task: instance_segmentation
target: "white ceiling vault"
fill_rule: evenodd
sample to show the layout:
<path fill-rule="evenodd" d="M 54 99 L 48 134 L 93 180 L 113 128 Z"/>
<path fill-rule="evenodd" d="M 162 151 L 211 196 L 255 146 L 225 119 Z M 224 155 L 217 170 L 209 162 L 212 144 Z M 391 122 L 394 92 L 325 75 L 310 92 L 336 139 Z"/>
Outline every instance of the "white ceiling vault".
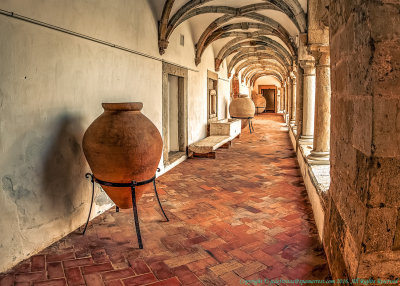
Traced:
<path fill-rule="evenodd" d="M 240 70 L 245 70 L 246 74 L 245 78 L 251 82 L 261 75 L 273 75 L 282 81 L 287 75 L 297 56 L 297 39 L 299 34 L 307 31 L 306 15 L 307 11 L 307 0 L 165 0 L 159 24 L 159 50 L 162 55 L 168 47 L 168 40 L 176 28 L 182 23 L 187 21 L 191 25 L 196 46 L 195 64 L 199 65 L 204 50 L 212 44 L 215 50 L 215 70 L 218 71 L 223 60 L 227 60 L 229 77 L 233 70 L 238 74 Z"/>

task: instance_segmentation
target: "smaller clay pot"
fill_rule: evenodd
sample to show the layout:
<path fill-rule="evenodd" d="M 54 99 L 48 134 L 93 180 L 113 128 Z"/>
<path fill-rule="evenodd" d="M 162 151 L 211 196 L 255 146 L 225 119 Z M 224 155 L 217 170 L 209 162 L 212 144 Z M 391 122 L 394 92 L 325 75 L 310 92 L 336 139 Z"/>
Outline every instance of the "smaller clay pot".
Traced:
<path fill-rule="evenodd" d="M 253 102 L 249 97 L 248 95 L 240 94 L 238 98 L 233 99 L 229 107 L 229 112 L 231 116 L 232 117 L 241 118 L 245 118 L 254 117 L 255 111 L 255 106 Z"/>
<path fill-rule="evenodd" d="M 265 111 L 266 105 L 266 99 L 260 94 L 258 94 L 253 97 L 253 101 L 257 109 L 257 113 L 261 113 Z"/>
<path fill-rule="evenodd" d="M 254 117 L 255 111 L 255 106 L 253 102 L 248 95 L 243 94 L 239 94 L 238 98 L 233 99 L 229 107 L 229 112 L 231 116 L 232 117 L 237 118 L 241 118 L 241 128 L 244 129 L 248 124 L 248 118 Z"/>

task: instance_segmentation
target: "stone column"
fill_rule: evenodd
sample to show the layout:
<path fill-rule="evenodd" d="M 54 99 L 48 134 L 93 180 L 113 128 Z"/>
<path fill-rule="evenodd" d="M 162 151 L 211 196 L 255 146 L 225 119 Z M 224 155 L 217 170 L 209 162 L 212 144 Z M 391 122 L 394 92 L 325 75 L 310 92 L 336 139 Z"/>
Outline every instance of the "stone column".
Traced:
<path fill-rule="evenodd" d="M 285 81 L 284 97 L 284 111 L 286 112 L 284 112 L 286 115 L 288 108 L 287 110 L 288 104 L 288 96 L 287 98 L 288 90 L 288 83 L 289 82 Z"/>
<path fill-rule="evenodd" d="M 301 134 L 303 117 L 303 69 L 299 67 L 297 69 L 296 82 L 297 80 L 296 103 L 296 124 L 295 122 L 296 128 L 296 140 L 298 141 Z"/>
<path fill-rule="evenodd" d="M 284 110 L 284 89 L 282 84 L 282 87 L 280 89 L 280 95 L 281 93 L 280 102 L 280 111 L 283 112 Z"/>
<path fill-rule="evenodd" d="M 292 86 L 291 91 L 291 97 L 290 116 L 290 124 L 295 126 L 296 124 L 296 94 L 297 88 L 296 83 L 297 85 L 296 78 L 294 75 L 291 75 Z"/>
<path fill-rule="evenodd" d="M 316 61 L 316 79 L 315 102 L 315 109 L 314 132 L 313 149 L 308 157 L 310 163 L 321 164 L 329 164 L 330 136 L 330 123 L 331 111 L 330 107 L 331 99 L 330 66 L 330 55 L 328 46 L 312 46 L 311 49 L 313 55 Z"/>
<path fill-rule="evenodd" d="M 280 102 L 281 94 L 279 88 L 277 88 L 276 93 L 277 91 L 276 100 L 276 112 L 279 112 L 280 110 Z"/>
<path fill-rule="evenodd" d="M 290 115 L 291 99 L 292 87 L 291 80 L 289 76 L 287 79 L 287 84 L 286 101 L 286 123 L 288 123 L 289 125 Z"/>
<path fill-rule="evenodd" d="M 313 139 L 314 131 L 314 124 L 315 102 L 315 61 L 307 60 L 299 62 L 304 71 L 303 76 L 304 80 L 303 81 L 303 117 L 302 130 L 300 138 L 301 142 L 308 143 L 308 142 L 312 143 Z"/>

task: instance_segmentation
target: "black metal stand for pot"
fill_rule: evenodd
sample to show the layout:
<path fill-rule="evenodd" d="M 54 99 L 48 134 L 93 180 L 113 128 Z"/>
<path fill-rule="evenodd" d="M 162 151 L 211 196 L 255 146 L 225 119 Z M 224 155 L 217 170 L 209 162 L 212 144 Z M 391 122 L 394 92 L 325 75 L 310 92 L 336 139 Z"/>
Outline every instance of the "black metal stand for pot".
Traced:
<path fill-rule="evenodd" d="M 251 135 L 252 131 L 254 132 L 254 126 L 253 128 L 252 119 L 255 117 L 232 117 L 231 115 L 231 118 L 238 119 L 247 119 L 249 122 L 249 129 Z"/>
<path fill-rule="evenodd" d="M 92 186 L 92 192 L 91 203 L 88 216 L 87 221 L 83 230 L 81 234 L 84 235 L 86 231 L 89 221 L 93 204 L 94 197 L 95 183 L 106 186 L 115 187 L 131 187 L 131 195 L 133 208 L 133 212 L 134 218 L 137 237 L 139 248 L 143 250 L 143 247 L 141 235 L 136 202 L 136 196 L 135 191 L 136 187 L 151 183 L 152 181 L 156 197 L 161 210 L 167 222 L 170 221 L 169 220 L 163 209 L 157 192 L 155 179 L 156 179 L 155 174 L 150 180 L 140 181 L 138 182 L 133 180 L 129 183 L 115 183 L 104 181 L 97 179 L 94 175 L 90 173 L 86 173 L 85 178 L 91 178 Z M 119 212 L 119 208 L 120 207 L 116 206 L 116 212 Z"/>

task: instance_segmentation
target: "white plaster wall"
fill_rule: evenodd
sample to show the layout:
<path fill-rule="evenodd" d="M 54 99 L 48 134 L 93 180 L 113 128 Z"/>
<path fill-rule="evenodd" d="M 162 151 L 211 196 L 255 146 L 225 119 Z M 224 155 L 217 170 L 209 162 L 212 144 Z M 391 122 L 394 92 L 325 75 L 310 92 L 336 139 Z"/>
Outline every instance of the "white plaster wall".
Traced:
<path fill-rule="evenodd" d="M 239 73 L 238 77 L 239 79 L 239 92 L 240 94 L 244 94 L 251 95 L 250 89 L 248 85 L 244 82 L 246 81 L 242 81 L 242 74 L 244 70 L 243 68 Z"/>
<path fill-rule="evenodd" d="M 36 25 L 0 15 L 0 218 L 0 272 L 4 271 L 21 260 L 33 254 L 69 233 L 84 223 L 89 206 L 90 183 L 84 179 L 84 173 L 90 170 L 83 156 L 81 145 L 83 133 L 90 123 L 102 113 L 101 102 L 140 101 L 144 104 L 143 113 L 162 131 L 162 62 L 113 48 Z M 157 43 L 157 20 L 146 0 L 57 0 L 1 0 L 0 9 L 11 11 L 35 19 L 107 41 L 160 58 Z M 207 69 L 214 70 L 214 57 L 211 47 L 207 49 L 198 68 L 194 64 L 194 48 L 188 24 L 183 24 L 171 35 L 169 48 L 162 58 L 174 63 L 196 69 L 188 74 L 189 143 L 205 137 L 207 120 L 207 93 L 206 89 Z M 112 203 L 104 193 L 97 189 L 94 214 L 98 214 L 111 207 Z M 224 107 L 223 102 L 229 99 L 229 83 L 219 83 L 220 109 Z M 181 32 L 185 35 L 185 46 L 180 46 L 178 40 Z M 220 72 L 221 77 L 226 77 L 226 69 Z"/>
<path fill-rule="evenodd" d="M 220 78 L 218 81 L 218 118 L 219 120 L 227 118 L 229 113 L 228 110 L 230 102 L 230 82 L 229 80 L 224 78 Z"/>
<path fill-rule="evenodd" d="M 275 78 L 276 77 L 270 76 L 263 76 L 256 80 L 255 84 L 254 85 L 254 89 L 252 90 L 256 90 L 258 93 L 258 86 L 261 85 L 274 85 L 278 87 L 276 88 L 280 88 L 281 86 L 281 85 L 280 81 Z"/>
<path fill-rule="evenodd" d="M 206 137 L 207 135 L 207 69 L 215 72 L 214 67 L 214 54 L 212 46 L 211 44 L 204 52 L 201 63 L 197 66 L 198 72 L 189 71 L 189 94 L 188 98 L 189 104 L 188 110 L 189 116 L 189 144 L 190 144 Z M 230 84 L 225 76 L 227 75 L 226 62 L 219 72 L 217 72 L 220 79 L 218 81 L 218 110 L 219 114 L 217 118 L 221 119 L 226 118 L 226 110 L 222 112 L 227 102 L 229 105 L 230 95 Z M 199 106 L 203 106 L 204 108 L 199 109 Z M 195 94 L 199 94 L 196 96 L 192 96 Z"/>

